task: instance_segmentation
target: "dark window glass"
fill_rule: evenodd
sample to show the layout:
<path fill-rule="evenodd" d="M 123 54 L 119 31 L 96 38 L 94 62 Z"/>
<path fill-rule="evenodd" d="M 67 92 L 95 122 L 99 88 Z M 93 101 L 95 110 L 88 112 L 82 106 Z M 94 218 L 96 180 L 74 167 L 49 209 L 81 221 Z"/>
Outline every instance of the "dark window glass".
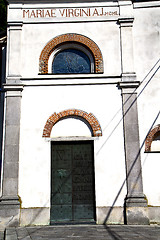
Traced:
<path fill-rule="evenodd" d="M 90 73 L 91 71 L 91 64 L 89 59 L 87 55 L 83 52 L 79 50 L 75 49 L 65 49 L 57 54 L 54 59 L 52 67 L 52 72 L 57 74 L 70 73 Z"/>

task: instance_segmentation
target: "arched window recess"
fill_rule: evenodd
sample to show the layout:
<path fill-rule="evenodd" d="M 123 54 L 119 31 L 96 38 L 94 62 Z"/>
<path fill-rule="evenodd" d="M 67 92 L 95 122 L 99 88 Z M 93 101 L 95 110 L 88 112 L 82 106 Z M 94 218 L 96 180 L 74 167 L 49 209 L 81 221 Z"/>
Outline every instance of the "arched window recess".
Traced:
<path fill-rule="evenodd" d="M 49 138 L 51 137 L 51 133 L 53 126 L 61 120 L 66 119 L 71 117 L 82 120 L 84 122 L 85 122 L 91 131 L 92 133 L 92 137 L 97 137 L 102 136 L 102 132 L 101 127 L 98 121 L 95 116 L 91 113 L 88 114 L 88 113 L 78 109 L 69 109 L 61 112 L 57 113 L 56 112 L 51 115 L 47 120 L 43 130 L 43 137 L 45 138 Z"/>

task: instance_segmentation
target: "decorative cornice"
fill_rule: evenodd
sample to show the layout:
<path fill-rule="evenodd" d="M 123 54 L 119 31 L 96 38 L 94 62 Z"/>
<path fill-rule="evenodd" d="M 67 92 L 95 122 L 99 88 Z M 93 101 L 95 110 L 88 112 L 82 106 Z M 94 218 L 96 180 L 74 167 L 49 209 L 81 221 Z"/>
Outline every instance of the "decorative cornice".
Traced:
<path fill-rule="evenodd" d="M 134 18 L 132 17 L 120 17 L 118 18 L 118 22 L 120 26 L 121 27 L 132 27 L 133 26 Z"/>
<path fill-rule="evenodd" d="M 23 22 L 8 22 L 7 25 L 8 23 L 8 27 L 9 31 L 16 30 L 22 30 Z"/>
<path fill-rule="evenodd" d="M 24 85 L 22 84 L 3 84 L 3 89 L 6 91 L 23 91 Z"/>
<path fill-rule="evenodd" d="M 119 81 L 118 86 L 120 89 L 127 88 L 138 88 L 140 84 L 140 82 L 138 81 L 134 81 L 130 82 L 120 82 Z"/>

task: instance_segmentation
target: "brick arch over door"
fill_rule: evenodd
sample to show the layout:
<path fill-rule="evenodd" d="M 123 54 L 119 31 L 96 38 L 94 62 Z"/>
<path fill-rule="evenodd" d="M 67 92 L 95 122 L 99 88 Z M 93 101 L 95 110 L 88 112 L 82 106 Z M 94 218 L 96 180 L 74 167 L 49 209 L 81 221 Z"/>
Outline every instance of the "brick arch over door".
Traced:
<path fill-rule="evenodd" d="M 39 70 L 41 74 L 47 74 L 48 72 L 48 61 L 51 54 L 58 45 L 67 43 L 72 42 L 78 43 L 81 44 L 89 49 L 93 55 L 94 59 L 95 69 L 95 73 L 103 73 L 103 60 L 101 52 L 97 44 L 87 37 L 82 35 L 73 33 L 68 33 L 70 34 L 65 34 L 58 36 L 54 38 L 49 42 L 47 44 L 43 49 L 40 56 L 39 63 Z"/>
<path fill-rule="evenodd" d="M 151 150 L 151 146 L 153 139 L 154 141 L 155 135 L 156 137 L 159 132 L 160 134 L 160 124 L 158 125 L 151 130 L 147 136 L 145 142 L 145 150 L 146 152 L 150 152 Z"/>
<path fill-rule="evenodd" d="M 70 110 L 65 110 L 61 112 L 52 114 L 48 119 L 44 127 L 43 132 L 43 137 L 50 137 L 51 132 L 54 125 L 59 121 L 65 119 L 63 118 L 72 117 L 76 117 L 80 119 L 80 120 L 84 120 L 89 126 L 92 132 L 92 136 L 95 137 L 102 136 L 102 132 L 101 127 L 98 121 L 92 113 L 88 113 L 81 110 L 73 109 L 68 109 Z"/>

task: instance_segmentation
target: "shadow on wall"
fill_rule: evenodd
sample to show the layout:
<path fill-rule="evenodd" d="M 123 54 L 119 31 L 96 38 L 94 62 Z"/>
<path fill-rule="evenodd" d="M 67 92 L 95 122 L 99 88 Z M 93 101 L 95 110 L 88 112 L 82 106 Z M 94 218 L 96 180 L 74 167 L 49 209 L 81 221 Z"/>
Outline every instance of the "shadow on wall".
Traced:
<path fill-rule="evenodd" d="M 133 169 L 136 162 L 139 157 L 140 154 L 145 142 L 145 139 L 144 139 L 137 154 L 133 163 L 128 173 L 128 174 L 122 183 L 120 188 L 114 200 L 112 205 L 109 210 L 107 216 L 106 216 L 104 221 L 103 224 L 106 225 L 114 207 L 116 202 L 119 197 L 122 190 L 132 170 Z M 155 75 L 158 70 L 159 70 L 159 66 L 157 67 L 158 64 L 160 60 L 158 60 L 158 61 L 150 71 L 147 75 L 142 82 L 145 85 L 137 96 L 137 98 L 140 97 L 144 90 L 148 85 Z M 37 213 L 30 220 L 28 225 L 34 225 L 39 216 L 42 216 L 43 214 L 43 210 L 41 209 L 37 209 Z M 119 125 L 123 119 L 122 117 L 117 124 L 115 126 L 112 131 L 103 144 L 98 151 L 96 155 L 98 155 L 107 142 Z M 106 226 L 106 228 L 110 234 L 114 237 L 115 240 L 117 239 L 121 239 L 123 238 L 119 238 L 119 236 L 114 232 Z M 158 112 L 154 119 L 152 124 L 148 132 L 150 132 L 150 131 L 153 127 L 160 114 L 160 112 Z M 132 106 L 137 100 L 136 98 L 136 100 L 132 102 L 130 106 L 126 112 L 127 113 Z M 124 224 L 126 224 L 125 208 L 124 211 Z M 149 75 L 154 69 L 154 72 L 151 77 L 150 76 L 148 80 L 147 78 Z M 121 109 L 114 115 L 114 116 L 110 122 L 113 120 Z M 140 171 L 137 175 L 137 181 L 141 173 Z M 48 201 L 44 206 L 44 208 L 46 208 Z M 108 127 L 110 123 L 105 127 L 104 131 L 107 127 Z M 129 100 L 128 98 L 127 100 L 124 104 Z M 148 134 L 147 132 L 146 137 Z M 144 81 L 146 80 L 147 82 Z M 147 156 L 146 157 L 147 159 Z"/>
<path fill-rule="evenodd" d="M 0 33 L 0 181 L 1 183 L 1 174 L 2 156 L 2 148 L 3 142 L 2 144 L 3 136 L 3 129 L 4 109 L 4 91 L 2 89 L 4 84 L 6 80 L 5 79 L 6 73 L 5 68 L 6 70 L 6 42 L 7 36 L 6 38 L 6 33 L 5 31 Z M 0 188 L 1 188 L 1 184 L 0 183 Z"/>
<path fill-rule="evenodd" d="M 130 168 L 125 180 L 123 182 L 119 190 L 107 215 L 103 223 L 105 225 L 106 225 L 112 212 L 116 202 L 117 201 L 124 186 L 134 166 L 140 155 L 142 149 L 145 143 L 146 138 L 147 137 L 145 137 L 136 156 L 134 161 L 131 167 Z M 130 106 L 127 110 L 126 113 L 128 112 L 133 105 L 141 95 L 153 78 L 158 71 L 160 67 L 159 65 L 160 59 L 159 59 L 149 72 L 145 77 L 141 83 L 142 88 L 142 89 L 137 96 L 137 99 L 132 102 Z M 98 155 L 107 142 L 119 125 L 123 120 L 123 116 L 116 125 L 112 131 L 103 144 L 98 151 L 96 155 Z M 155 117 L 153 121 L 151 126 L 146 135 L 147 136 L 155 124 L 160 114 L 160 110 Z M 114 116 L 110 122 L 105 128 L 104 130 L 108 127 L 111 122 L 121 110 L 121 108 Z M 124 224 L 126 224 L 126 216 L 125 205 L 124 208 Z M 139 178 L 141 173 L 142 172 L 137 173 L 137 182 Z M 126 100 L 127 101 L 123 104 L 126 104 L 130 98 L 131 96 Z M 146 161 L 147 157 L 147 154 L 146 157 L 144 161 Z M 115 235 L 115 239 L 120 239 L 116 237 Z M 144 85 L 143 87 L 142 85 L 143 83 Z M 149 76 L 151 74 L 152 74 L 150 77 Z M 109 231 L 108 227 L 107 230 Z M 147 78 L 149 77 L 149 79 Z"/>
<path fill-rule="evenodd" d="M 49 202 L 48 200 L 43 206 L 44 207 L 26 208 L 21 208 L 21 214 L 20 225 L 23 226 L 43 225 L 45 224 L 43 223 L 48 221 L 48 225 L 49 223 L 49 207 L 47 207 L 47 206 Z"/>

